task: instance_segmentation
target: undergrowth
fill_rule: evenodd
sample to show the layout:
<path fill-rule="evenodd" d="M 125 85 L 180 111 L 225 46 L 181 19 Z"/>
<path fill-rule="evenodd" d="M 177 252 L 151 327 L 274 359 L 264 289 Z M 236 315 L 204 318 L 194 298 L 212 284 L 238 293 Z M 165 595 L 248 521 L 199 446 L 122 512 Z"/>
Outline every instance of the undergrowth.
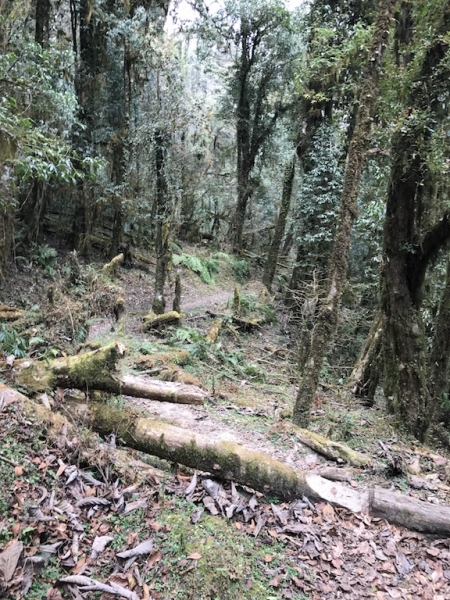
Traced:
<path fill-rule="evenodd" d="M 213 258 L 203 258 L 187 254 L 182 254 L 180 255 L 173 255 L 172 261 L 175 266 L 182 265 L 199 275 L 200 278 L 204 283 L 209 284 L 214 283 L 214 277 L 219 271 L 219 264 L 217 260 Z"/>

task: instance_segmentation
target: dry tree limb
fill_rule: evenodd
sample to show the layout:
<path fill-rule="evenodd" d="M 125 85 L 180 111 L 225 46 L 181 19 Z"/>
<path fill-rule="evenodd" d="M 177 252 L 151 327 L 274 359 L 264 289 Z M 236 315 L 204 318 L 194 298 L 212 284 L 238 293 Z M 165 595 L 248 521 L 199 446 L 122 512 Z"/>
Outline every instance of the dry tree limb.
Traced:
<path fill-rule="evenodd" d="M 23 310 L 11 307 L 4 305 L 0 305 L 0 322 L 9 321 L 14 321 L 23 318 L 27 313 Z"/>

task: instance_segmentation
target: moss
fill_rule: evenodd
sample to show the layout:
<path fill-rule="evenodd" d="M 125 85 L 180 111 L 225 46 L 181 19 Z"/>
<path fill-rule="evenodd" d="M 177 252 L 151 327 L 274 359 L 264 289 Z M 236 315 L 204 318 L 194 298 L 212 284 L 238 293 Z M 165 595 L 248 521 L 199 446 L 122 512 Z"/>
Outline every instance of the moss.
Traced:
<path fill-rule="evenodd" d="M 216 443 L 200 435 L 186 432 L 168 424 L 140 417 L 137 413 L 119 411 L 108 406 L 90 405 L 93 427 L 102 433 L 114 432 L 129 446 L 147 453 L 191 467 L 214 473 L 223 478 L 232 479 L 263 491 L 270 490 L 277 495 L 285 499 L 290 500 L 309 492 L 304 474 L 264 454 L 250 450 L 232 442 L 221 441 Z"/>
<path fill-rule="evenodd" d="M 152 589 L 162 591 L 162 597 L 187 600 L 214 600 L 218 598 L 222 600 L 248 599 L 265 600 L 270 597 L 275 599 L 280 595 L 268 585 L 271 576 L 264 574 L 264 555 L 268 552 L 266 548 L 250 537 L 239 533 L 231 524 L 220 518 L 203 514 L 201 519 L 194 527 L 188 518 L 193 506 L 179 499 L 175 508 L 162 510 L 158 516 L 159 521 L 170 527 L 169 532 L 158 535 L 155 544 L 160 547 L 164 558 L 170 565 L 165 580 L 158 574 L 151 585 Z M 186 571 L 193 561 L 180 565 L 180 558 L 188 557 L 191 552 L 198 552 L 201 556 L 193 570 Z M 288 561 L 281 543 L 271 548 L 276 556 L 277 565 Z"/>
<path fill-rule="evenodd" d="M 149 369 L 159 366 L 163 366 L 172 363 L 179 365 L 185 365 L 189 361 L 190 355 L 189 350 L 174 350 L 170 352 L 160 352 L 154 353 L 149 356 L 143 355 L 139 356 L 136 361 L 136 365 L 140 368 Z"/>
<path fill-rule="evenodd" d="M 184 315 L 175 311 L 171 311 L 161 314 L 157 314 L 152 311 L 144 317 L 142 326 L 141 327 L 142 331 L 147 331 L 150 329 L 156 329 L 164 325 L 175 324 L 181 320 Z"/>
<path fill-rule="evenodd" d="M 117 277 L 119 267 L 124 261 L 124 254 L 122 253 L 115 257 L 108 263 L 103 266 L 102 270 L 102 274 L 106 277 L 113 279 Z"/>
<path fill-rule="evenodd" d="M 114 342 L 100 349 L 73 357 L 52 361 L 51 367 L 60 382 L 69 383 L 75 387 L 91 387 L 95 382 L 95 387 L 108 391 L 118 393 L 120 390 L 120 385 L 114 378 L 114 374 L 116 370 L 116 365 L 119 358 L 119 346 Z"/>

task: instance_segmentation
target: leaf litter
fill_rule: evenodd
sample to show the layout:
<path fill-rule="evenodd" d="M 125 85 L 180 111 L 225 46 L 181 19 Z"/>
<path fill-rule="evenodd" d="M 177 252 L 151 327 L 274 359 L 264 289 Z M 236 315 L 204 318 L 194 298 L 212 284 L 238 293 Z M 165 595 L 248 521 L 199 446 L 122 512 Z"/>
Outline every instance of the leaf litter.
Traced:
<path fill-rule="evenodd" d="M 189 512 L 188 522 L 194 529 L 203 520 L 205 511 L 231 523 L 238 535 L 248 536 L 256 547 L 263 550 L 259 567 L 266 586 L 272 589 L 274 597 L 324 599 L 352 598 L 445 600 L 450 597 L 450 540 L 422 535 L 362 514 L 353 514 L 325 503 L 313 504 L 305 496 L 290 503 L 280 503 L 244 487 L 218 481 L 203 473 L 168 475 L 162 484 L 151 478 L 138 484 L 115 475 L 113 465 L 109 465 L 111 477 L 102 479 L 80 460 L 79 446 L 66 438 L 66 443 L 34 448 L 32 436 L 36 435 L 18 412 L 10 408 L 0 413 L 2 429 L 23 439 L 26 450 L 20 461 L 25 470 L 19 475 L 12 464 L 2 463 L 2 469 L 9 469 L 11 488 L 6 509 L 0 513 L 0 596 L 13 599 L 27 598 L 37 584 L 49 600 L 73 599 L 88 600 L 95 591 L 101 593 L 102 600 L 119 597 L 135 600 L 164 600 L 165 596 L 155 588 L 156 578 L 167 579 L 169 552 L 163 542 L 171 527 L 159 517 L 168 506 L 175 510 L 174 498 L 185 499 Z M 179 559 L 180 577 L 184 577 L 209 556 L 207 544 L 200 548 L 192 549 Z M 141 525 L 140 534 L 119 524 L 124 515 L 136 516 Z M 276 561 L 276 544 L 284 546 L 284 561 Z M 250 594 L 255 581 L 247 576 L 243 584 Z M 58 569 L 43 577 L 50 564 Z"/>

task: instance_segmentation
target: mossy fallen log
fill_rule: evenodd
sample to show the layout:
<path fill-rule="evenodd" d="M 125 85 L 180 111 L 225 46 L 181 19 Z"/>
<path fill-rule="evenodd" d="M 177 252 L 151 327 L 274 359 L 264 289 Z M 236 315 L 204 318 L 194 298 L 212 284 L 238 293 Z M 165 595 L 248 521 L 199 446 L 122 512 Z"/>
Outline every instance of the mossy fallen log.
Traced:
<path fill-rule="evenodd" d="M 26 311 L 5 305 L 0 305 L 0 322 L 4 322 L 15 321 L 22 318 L 26 316 Z"/>
<path fill-rule="evenodd" d="M 102 274 L 111 279 L 115 279 L 117 276 L 119 267 L 123 264 L 124 260 L 124 255 L 125 254 L 121 253 L 116 256 L 108 263 L 103 266 L 102 270 Z"/>
<path fill-rule="evenodd" d="M 89 445 L 83 444 L 80 448 L 81 456 L 89 465 L 100 467 L 112 466 L 115 472 L 128 481 L 139 483 L 150 477 L 156 480 L 163 480 L 166 476 L 165 472 L 140 460 L 135 451 L 124 448 L 115 448 L 108 444 L 97 441 L 91 437 Z M 20 403 L 27 417 L 46 425 L 45 430 L 47 437 L 60 445 L 66 441 L 60 437 L 65 437 L 69 446 L 73 445 L 72 439 L 79 440 L 79 429 L 61 413 L 51 411 L 44 406 L 30 399 L 16 390 L 0 383 L 0 396 L 7 405 L 14 403 Z"/>
<path fill-rule="evenodd" d="M 216 342 L 222 326 L 222 320 L 216 320 L 213 324 L 209 330 L 207 335 L 206 335 L 205 339 L 207 343 L 212 344 Z"/>
<path fill-rule="evenodd" d="M 131 410 L 121 411 L 108 405 L 92 402 L 88 405 L 77 404 L 66 408 L 70 413 L 101 434 L 107 435 L 113 431 L 124 444 L 143 452 L 197 469 L 215 474 L 219 478 L 235 481 L 266 493 L 272 493 L 288 501 L 305 495 L 314 500 L 326 500 L 356 512 L 366 509 L 368 494 L 363 497 L 351 488 L 340 488 L 338 484 L 293 468 L 262 453 L 248 449 L 233 442 L 221 441 L 165 423 L 141 417 L 139 413 Z"/>
<path fill-rule="evenodd" d="M 171 311 L 164 313 L 158 315 L 152 311 L 143 318 L 143 323 L 140 329 L 145 332 L 151 329 L 157 329 L 163 325 L 178 324 L 179 322 L 184 316 L 183 314 L 176 311 Z"/>
<path fill-rule="evenodd" d="M 305 495 L 312 500 L 326 501 L 333 505 L 345 508 L 353 512 L 367 512 L 374 516 L 381 517 L 392 523 L 427 533 L 450 536 L 450 507 L 433 504 L 377 488 L 361 492 L 313 474 L 294 469 L 260 452 L 249 450 L 235 443 L 220 441 L 164 423 L 141 417 L 139 413 L 130 410 L 122 411 L 97 402 L 88 405 L 70 404 L 64 407 L 66 412 L 103 435 L 108 435 L 112 432 L 128 447 L 194 468 L 212 473 L 219 478 L 231 480 L 264 492 L 274 494 L 288 501 Z M 45 431 L 56 436 L 65 425 L 70 432 L 74 426 L 65 416 L 51 411 L 0 383 L 0 398 L 7 394 L 10 400 L 22 402 L 27 418 L 46 424 Z"/>
<path fill-rule="evenodd" d="M 301 428 L 288 421 L 282 421 L 277 425 L 277 429 L 292 435 L 303 444 L 309 447 L 319 454 L 320 454 L 331 460 L 337 461 L 342 460 L 356 467 L 368 467 L 373 465 L 373 459 L 358 452 L 341 443 L 329 439 L 319 434 L 306 429 Z"/>
<path fill-rule="evenodd" d="M 169 364 L 184 365 L 189 361 L 190 355 L 189 351 L 185 349 L 180 350 L 174 350 L 166 352 L 157 352 L 150 355 L 140 355 L 136 361 L 136 367 L 143 369 L 151 369 L 157 367 L 164 366 Z"/>
<path fill-rule="evenodd" d="M 38 361 L 27 359 L 15 361 L 12 375 L 14 383 L 32 393 L 46 392 L 57 387 L 70 388 L 77 388 L 83 390 L 98 390 L 116 394 L 122 394 L 161 401 L 188 404 L 202 404 L 207 396 L 206 392 L 195 386 L 174 382 L 164 382 L 147 377 L 129 374 L 120 374 L 117 370 L 118 361 L 126 350 L 122 344 L 115 342 L 93 351 L 47 361 Z"/>

